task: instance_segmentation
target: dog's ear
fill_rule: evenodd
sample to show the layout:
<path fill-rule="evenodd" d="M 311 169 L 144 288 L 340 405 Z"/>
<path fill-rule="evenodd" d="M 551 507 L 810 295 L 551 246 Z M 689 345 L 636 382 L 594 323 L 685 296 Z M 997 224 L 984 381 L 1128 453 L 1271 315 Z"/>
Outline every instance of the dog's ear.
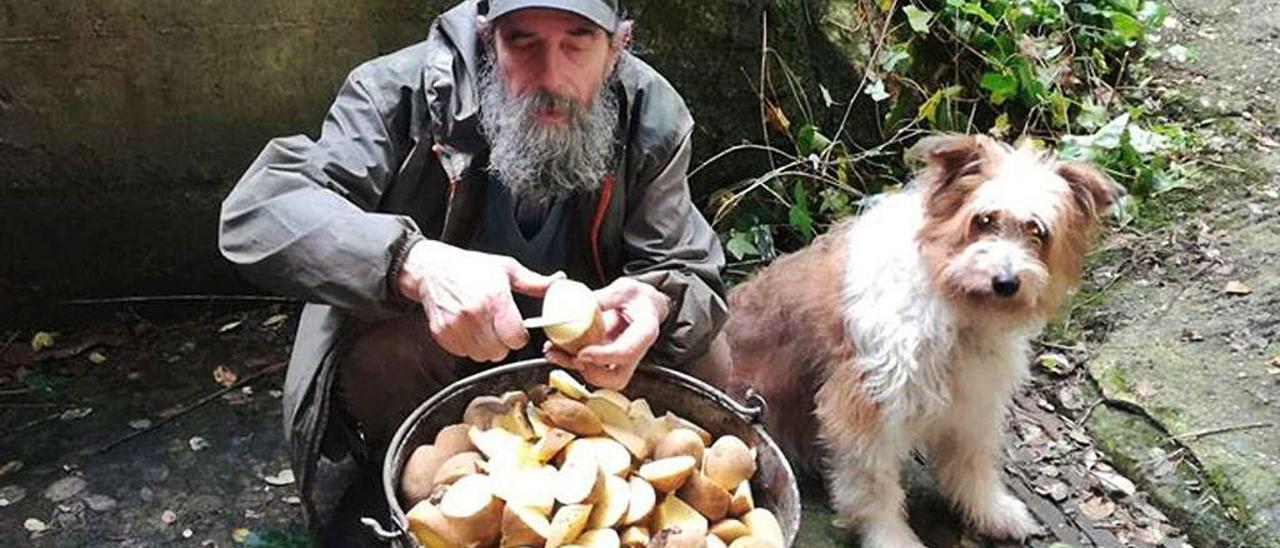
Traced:
<path fill-rule="evenodd" d="M 1104 172 L 1093 165 L 1077 162 L 1064 162 L 1058 166 L 1056 171 L 1067 183 L 1071 191 L 1073 199 L 1078 208 L 1091 218 L 1100 217 L 1118 200 L 1127 194 L 1127 190 L 1116 182 Z"/>
<path fill-rule="evenodd" d="M 982 167 L 982 163 L 1000 146 L 989 137 L 982 135 L 945 134 L 926 137 L 917 142 L 907 153 L 907 158 L 924 162 L 927 174 L 925 178 L 931 185 L 945 186 L 962 176 L 967 175 Z"/>

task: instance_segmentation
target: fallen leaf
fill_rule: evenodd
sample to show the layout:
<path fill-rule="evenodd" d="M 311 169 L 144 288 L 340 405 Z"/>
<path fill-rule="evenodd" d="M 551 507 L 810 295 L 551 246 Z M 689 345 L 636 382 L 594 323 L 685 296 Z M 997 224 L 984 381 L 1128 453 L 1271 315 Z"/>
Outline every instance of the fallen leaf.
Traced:
<path fill-rule="evenodd" d="M 0 468 L 0 479 L 7 475 L 15 473 L 21 470 L 23 466 L 23 461 L 13 460 L 15 461 L 10 461 Z"/>
<path fill-rule="evenodd" d="M 240 326 L 243 322 L 241 319 L 236 321 L 230 322 L 223 325 L 219 328 L 218 333 L 225 333 L 235 329 Z"/>
<path fill-rule="evenodd" d="M 50 485 L 44 492 L 44 496 L 53 502 L 57 503 L 68 499 L 78 494 L 87 487 L 87 483 L 84 479 L 77 476 L 71 476 L 61 479 Z"/>
<path fill-rule="evenodd" d="M 1059 402 L 1064 408 L 1072 411 L 1076 411 L 1084 408 L 1087 403 L 1084 395 L 1078 386 L 1068 385 L 1062 388 L 1058 391 L 1057 398 Z"/>
<path fill-rule="evenodd" d="M 34 518 L 28 518 L 23 525 L 26 530 L 34 533 L 38 533 L 46 530 L 50 527 L 41 520 Z"/>
<path fill-rule="evenodd" d="M 177 518 L 176 514 L 170 510 L 165 510 L 161 516 L 161 521 L 167 525 L 173 523 Z"/>
<path fill-rule="evenodd" d="M 16 503 L 24 499 L 26 495 L 26 489 L 16 485 L 9 485 L 4 487 L 0 488 L 0 507 L 8 506 Z"/>
<path fill-rule="evenodd" d="M 107 361 L 107 357 L 99 351 L 93 351 L 88 355 L 88 360 L 95 365 L 101 365 Z"/>
<path fill-rule="evenodd" d="M 273 476 L 269 475 L 263 477 L 265 482 L 273 486 L 283 486 L 293 484 L 295 481 L 295 476 L 291 469 L 286 468 L 282 470 L 277 474 Z"/>
<path fill-rule="evenodd" d="M 1092 472 L 1108 492 L 1116 494 L 1122 494 L 1129 497 L 1135 493 L 1136 487 L 1133 482 L 1123 476 L 1113 472 L 1096 470 Z"/>
<path fill-rule="evenodd" d="M 209 447 L 210 445 L 204 438 L 199 436 L 196 436 L 189 439 L 188 443 L 192 451 L 197 452 L 205 449 Z"/>
<path fill-rule="evenodd" d="M 265 320 L 262 324 L 263 327 L 270 327 L 278 325 L 284 323 L 288 318 L 288 314 L 277 314 L 272 316 Z"/>
<path fill-rule="evenodd" d="M 117 501 L 109 496 L 96 494 L 92 494 L 85 497 L 84 498 L 85 503 L 91 510 L 99 512 L 109 511 L 117 506 Z"/>
<path fill-rule="evenodd" d="M 295 496 L 287 496 L 282 498 L 281 500 L 287 504 L 294 505 L 300 505 L 301 501 L 299 497 Z"/>
<path fill-rule="evenodd" d="M 270 392 L 269 393 L 272 398 L 274 398 L 278 399 L 282 397 L 283 393 L 281 390 L 277 390 L 273 389 L 268 391 Z"/>
<path fill-rule="evenodd" d="M 244 528 L 235 528 L 232 533 L 232 540 L 237 543 L 243 543 L 247 540 L 251 533 L 250 529 Z"/>
<path fill-rule="evenodd" d="M 1055 375 L 1062 376 L 1070 373 L 1074 369 L 1073 365 L 1067 357 L 1061 354 L 1055 353 L 1046 353 L 1039 356 L 1036 360 L 1036 365 L 1048 372 Z"/>
<path fill-rule="evenodd" d="M 226 365 L 218 365 L 213 372 L 213 378 L 218 384 L 224 387 L 229 387 L 235 384 L 238 379 L 237 374 Z"/>
<path fill-rule="evenodd" d="M 1100 521 L 1109 517 L 1115 510 L 1115 504 L 1109 500 L 1103 497 L 1092 497 L 1078 504 L 1078 506 L 1082 513 L 1094 521 Z"/>
<path fill-rule="evenodd" d="M 33 353 L 37 353 L 46 348 L 50 348 L 54 345 L 56 333 L 45 332 L 41 331 L 36 333 L 32 338 L 30 342 L 30 346 Z"/>
<path fill-rule="evenodd" d="M 1237 280 L 1234 280 L 1227 283 L 1224 288 L 1224 292 L 1229 295 L 1242 296 L 1251 294 L 1253 290 L 1249 285 Z"/>
<path fill-rule="evenodd" d="M 67 410 L 61 413 L 59 417 L 61 421 L 68 421 L 82 418 L 87 416 L 92 413 L 93 408 L 89 407 L 83 407 L 79 408 L 75 408 Z"/>
<path fill-rule="evenodd" d="M 140 419 L 134 420 L 128 422 L 129 427 L 136 430 L 142 430 L 148 428 L 152 425 L 152 421 L 148 419 Z"/>

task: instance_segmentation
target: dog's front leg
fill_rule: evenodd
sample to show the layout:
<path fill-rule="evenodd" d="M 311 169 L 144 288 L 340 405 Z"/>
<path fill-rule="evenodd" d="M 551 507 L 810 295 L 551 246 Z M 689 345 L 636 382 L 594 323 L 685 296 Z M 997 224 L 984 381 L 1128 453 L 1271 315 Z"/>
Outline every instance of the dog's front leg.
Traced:
<path fill-rule="evenodd" d="M 906 438 L 895 432 L 884 432 L 876 439 L 861 439 L 846 432 L 834 432 L 829 430 L 825 436 L 828 443 L 829 457 L 828 473 L 833 505 L 837 515 L 835 524 L 843 528 L 856 527 L 862 535 L 862 547 L 867 548 L 923 548 L 923 544 L 910 528 L 906 520 L 904 492 L 900 484 L 900 465 L 908 450 L 907 446 L 897 442 Z"/>
<path fill-rule="evenodd" d="M 997 459 L 999 444 L 999 429 L 1003 416 L 1004 400 L 994 401 L 989 396 L 983 401 L 967 400 L 961 396 L 951 414 L 934 431 L 927 441 L 929 457 L 936 480 L 971 525 L 981 534 L 995 538 L 1020 540 L 1037 533 L 1040 528 L 1023 503 L 1007 491 L 998 474 Z"/>

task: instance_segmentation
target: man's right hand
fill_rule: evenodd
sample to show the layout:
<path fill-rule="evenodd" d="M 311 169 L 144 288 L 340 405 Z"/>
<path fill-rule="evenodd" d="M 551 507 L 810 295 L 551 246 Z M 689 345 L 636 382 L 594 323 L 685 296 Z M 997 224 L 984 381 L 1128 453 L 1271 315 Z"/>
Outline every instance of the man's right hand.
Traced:
<path fill-rule="evenodd" d="M 481 362 L 496 362 L 505 359 L 511 350 L 520 349 L 528 343 L 529 336 L 522 323 L 522 317 L 513 300 L 513 291 L 533 297 L 542 297 L 550 283 L 565 276 L 561 273 L 546 276 L 533 272 L 509 257 L 469 251 L 431 240 L 416 243 L 410 250 L 397 279 L 398 291 L 408 299 L 422 303 L 431 335 L 442 348 L 451 354 Z"/>

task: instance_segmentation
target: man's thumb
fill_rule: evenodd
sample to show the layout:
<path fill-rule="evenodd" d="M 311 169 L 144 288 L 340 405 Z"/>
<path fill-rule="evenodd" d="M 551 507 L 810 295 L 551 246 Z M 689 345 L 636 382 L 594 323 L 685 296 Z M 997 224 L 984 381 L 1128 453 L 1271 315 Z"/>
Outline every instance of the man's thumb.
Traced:
<path fill-rule="evenodd" d="M 549 276 L 540 274 L 528 269 L 519 263 L 515 263 L 508 272 L 512 290 L 517 293 L 533 297 L 542 297 L 551 283 L 557 280 L 566 278 L 565 274 L 559 271 Z"/>

